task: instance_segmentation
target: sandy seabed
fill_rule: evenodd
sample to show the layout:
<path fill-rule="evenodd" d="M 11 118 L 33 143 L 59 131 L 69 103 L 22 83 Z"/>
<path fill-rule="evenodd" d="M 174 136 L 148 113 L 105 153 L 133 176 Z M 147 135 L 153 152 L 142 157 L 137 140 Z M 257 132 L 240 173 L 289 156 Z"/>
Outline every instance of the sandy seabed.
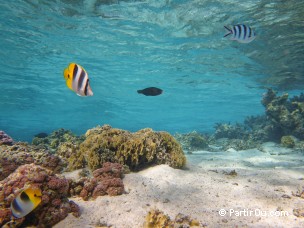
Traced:
<path fill-rule="evenodd" d="M 212 152 L 200 151 L 187 155 L 187 166 L 185 170 L 173 169 L 166 165 L 155 166 L 136 173 L 126 174 L 123 180 L 125 187 L 126 193 L 120 196 L 102 196 L 94 200 L 84 201 L 80 198 L 70 198 L 80 206 L 81 215 L 78 219 L 71 215 L 56 225 L 55 228 L 100 227 L 135 228 L 143 226 L 147 213 L 152 209 L 159 209 L 174 219 L 178 213 L 189 215 L 193 219 L 199 220 L 202 225 L 209 227 L 304 227 L 304 218 L 296 217 L 293 213 L 293 208 L 304 208 L 304 199 L 292 195 L 292 192 L 296 193 L 304 184 L 304 152 L 281 148 L 272 143 L 266 143 L 262 152 L 256 149 L 241 151 Z M 237 175 L 228 175 L 234 174 L 233 169 Z"/>

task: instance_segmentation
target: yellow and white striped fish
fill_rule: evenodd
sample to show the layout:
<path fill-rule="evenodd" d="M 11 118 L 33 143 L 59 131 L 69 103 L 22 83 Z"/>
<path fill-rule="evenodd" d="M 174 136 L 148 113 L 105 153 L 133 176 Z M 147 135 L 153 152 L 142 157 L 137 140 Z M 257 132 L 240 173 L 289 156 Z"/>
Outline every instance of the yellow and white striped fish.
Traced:
<path fill-rule="evenodd" d="M 64 71 L 64 79 L 65 77 L 67 87 L 76 92 L 77 95 L 82 96 L 93 96 L 93 93 L 89 83 L 89 80 L 88 75 L 84 68 L 79 65 L 75 63 L 70 63 L 68 67 Z"/>
<path fill-rule="evenodd" d="M 35 209 L 41 202 L 41 200 L 42 194 L 40 189 L 35 187 L 31 187 L 26 189 L 19 193 L 16 197 L 11 203 L 11 209 L 12 215 L 16 218 L 21 218 L 25 216 Z"/>

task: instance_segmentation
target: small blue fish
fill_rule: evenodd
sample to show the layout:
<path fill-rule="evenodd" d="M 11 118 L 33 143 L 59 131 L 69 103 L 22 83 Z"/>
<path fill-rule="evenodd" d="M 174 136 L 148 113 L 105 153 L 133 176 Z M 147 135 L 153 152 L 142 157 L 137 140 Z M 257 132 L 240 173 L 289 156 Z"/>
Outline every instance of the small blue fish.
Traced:
<path fill-rule="evenodd" d="M 232 29 L 228 28 L 229 27 L 224 26 L 227 31 L 228 29 L 228 32 L 223 36 L 226 37 L 232 35 L 230 39 L 231 40 L 235 40 L 241 43 L 249 43 L 255 39 L 255 34 L 253 30 L 248 26 L 241 24 L 237 24 L 239 25 L 234 25 Z"/>

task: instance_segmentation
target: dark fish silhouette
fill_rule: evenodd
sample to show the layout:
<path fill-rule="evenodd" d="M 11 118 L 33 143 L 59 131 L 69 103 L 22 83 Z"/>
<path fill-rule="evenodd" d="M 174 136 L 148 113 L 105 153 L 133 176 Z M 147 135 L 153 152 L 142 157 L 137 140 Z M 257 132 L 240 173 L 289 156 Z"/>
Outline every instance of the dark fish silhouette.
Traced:
<path fill-rule="evenodd" d="M 46 133 L 42 132 L 37 134 L 36 133 L 35 137 L 40 138 L 45 138 L 49 135 Z"/>
<path fill-rule="evenodd" d="M 140 94 L 144 94 L 146 96 L 156 96 L 162 94 L 163 90 L 160 89 L 155 87 L 148 87 L 150 88 L 146 88 L 142 90 L 138 90 L 136 91 Z"/>

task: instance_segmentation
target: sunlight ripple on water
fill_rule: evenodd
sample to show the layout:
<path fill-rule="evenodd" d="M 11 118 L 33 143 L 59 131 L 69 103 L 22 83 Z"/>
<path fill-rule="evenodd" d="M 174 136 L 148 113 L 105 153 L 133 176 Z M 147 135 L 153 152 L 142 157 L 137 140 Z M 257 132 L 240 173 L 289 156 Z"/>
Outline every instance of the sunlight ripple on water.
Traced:
<path fill-rule="evenodd" d="M 218 1 L 98 1 L 86 0 L 82 1 L 56 0 L 17 0 L 0 3 L 1 30 L 0 53 L 2 57 L 0 63 L 2 95 L 0 97 L 0 128 L 18 139 L 28 140 L 36 133 L 42 131 L 48 132 L 61 127 L 70 129 L 79 134 L 98 124 L 110 124 L 114 127 L 122 128 L 133 131 L 146 127 L 173 132 L 183 132 L 195 130 L 210 131 L 216 122 L 241 122 L 246 116 L 260 114 L 264 111 L 260 101 L 266 86 L 275 86 L 279 89 L 297 89 L 303 86 L 304 25 L 302 16 L 304 12 L 304 2 L 295 0 L 270 2 L 265 0 L 239 1 L 224 0 Z M 89 74 L 94 95 L 92 98 L 80 98 L 66 88 L 62 72 L 69 62 L 76 62 L 84 66 Z M 249 44 L 241 44 L 222 38 L 225 33 L 224 25 L 232 25 L 239 23 L 247 24 L 254 28 L 258 38 Z M 163 95 L 156 97 L 139 96 L 136 90 L 151 86 L 159 87 L 164 90 Z"/>

